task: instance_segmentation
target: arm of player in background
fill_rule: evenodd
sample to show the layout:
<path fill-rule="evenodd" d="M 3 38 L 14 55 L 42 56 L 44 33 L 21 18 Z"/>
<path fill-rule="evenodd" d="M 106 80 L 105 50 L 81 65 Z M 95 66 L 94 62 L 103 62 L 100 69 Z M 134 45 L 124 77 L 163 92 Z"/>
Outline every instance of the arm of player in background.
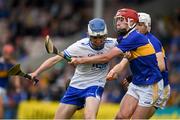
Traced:
<path fill-rule="evenodd" d="M 72 58 L 71 64 L 75 64 L 75 65 L 80 64 L 84 64 L 87 63 L 85 64 L 96 63 L 104 63 L 108 62 L 114 57 L 118 56 L 119 55 L 123 55 L 123 53 L 119 48 L 115 47 L 113 48 L 112 48 L 109 52 L 99 55 L 88 57 L 76 58 Z"/>
<path fill-rule="evenodd" d="M 41 64 L 39 68 L 38 68 L 32 73 L 31 74 L 31 75 L 33 78 L 37 76 L 44 71 L 50 68 L 63 59 L 64 58 L 58 55 L 55 56 L 50 58 L 45 61 Z"/>
<path fill-rule="evenodd" d="M 163 50 L 164 50 L 162 45 L 160 41 L 155 37 L 154 36 L 154 40 L 149 39 L 149 43 L 154 47 L 156 53 L 156 57 L 159 69 L 161 70 L 159 71 L 164 71 L 166 69 L 165 64 L 164 56 L 165 57 Z"/>
<path fill-rule="evenodd" d="M 127 58 L 123 58 L 120 63 L 119 63 L 112 68 L 106 77 L 107 80 L 112 80 L 117 79 L 118 75 L 122 73 L 122 70 L 123 72 L 125 68 L 126 69 L 128 65 L 128 59 Z"/>
<path fill-rule="evenodd" d="M 157 54 L 156 52 L 157 63 L 158 61 L 158 66 L 161 72 L 165 70 L 165 65 L 164 56 L 162 52 L 158 52 Z"/>

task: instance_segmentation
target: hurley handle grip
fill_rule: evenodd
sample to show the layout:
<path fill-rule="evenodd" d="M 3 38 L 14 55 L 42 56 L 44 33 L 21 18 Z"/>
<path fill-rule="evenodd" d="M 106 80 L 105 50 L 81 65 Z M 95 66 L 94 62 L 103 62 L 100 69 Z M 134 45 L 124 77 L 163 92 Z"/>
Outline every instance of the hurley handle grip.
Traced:
<path fill-rule="evenodd" d="M 34 78 L 33 79 L 30 75 L 26 74 L 25 75 L 24 77 L 30 79 L 28 80 L 33 80 L 33 84 L 34 86 L 40 81 L 38 79 Z"/>
<path fill-rule="evenodd" d="M 71 57 L 64 55 L 64 57 L 63 58 L 69 62 L 71 62 L 72 58 L 71 60 Z"/>

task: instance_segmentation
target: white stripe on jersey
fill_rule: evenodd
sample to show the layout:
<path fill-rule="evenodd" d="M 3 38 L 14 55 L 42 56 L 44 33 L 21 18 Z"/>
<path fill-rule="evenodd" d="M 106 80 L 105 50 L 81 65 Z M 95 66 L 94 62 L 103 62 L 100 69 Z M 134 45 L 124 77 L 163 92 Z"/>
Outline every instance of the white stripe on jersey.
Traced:
<path fill-rule="evenodd" d="M 106 76 L 109 70 L 109 63 L 106 63 L 102 64 L 83 64 L 77 65 L 74 75 L 71 80 L 70 85 L 71 86 L 76 88 L 83 89 L 92 86 L 99 86 L 104 87 L 106 80 Z M 78 41 L 70 46 L 65 50 L 64 51 L 67 55 L 79 57 L 84 57 L 97 55 L 106 53 L 111 49 L 117 45 L 117 43 L 116 39 L 112 38 L 107 38 L 103 49 L 99 50 L 95 50 L 90 47 L 89 42 L 89 38 L 85 38 Z"/>

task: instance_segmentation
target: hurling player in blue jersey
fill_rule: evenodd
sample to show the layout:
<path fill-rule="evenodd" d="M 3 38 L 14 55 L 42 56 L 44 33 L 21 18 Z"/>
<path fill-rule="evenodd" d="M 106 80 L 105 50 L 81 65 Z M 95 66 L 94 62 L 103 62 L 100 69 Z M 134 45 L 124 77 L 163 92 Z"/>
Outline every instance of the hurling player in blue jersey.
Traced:
<path fill-rule="evenodd" d="M 148 113 L 152 111 L 151 110 L 154 105 L 158 99 L 163 90 L 163 82 L 161 73 L 158 67 L 158 64 L 156 58 L 155 51 L 153 47 L 149 42 L 147 38 L 147 37 L 142 34 L 139 33 L 135 28 L 138 22 L 138 13 L 135 10 L 126 8 L 118 10 L 114 18 L 115 20 L 115 24 L 117 31 L 119 44 L 111 50 L 108 53 L 96 56 L 80 58 L 73 58 L 72 61 L 73 64 L 96 63 L 103 63 L 109 61 L 114 57 L 117 56 L 122 55 L 129 50 L 131 54 L 131 58 L 129 59 L 131 71 L 132 71 L 133 77 L 132 81 L 125 96 L 123 98 L 121 102 L 121 108 L 117 114 L 115 119 L 126 119 L 130 118 L 134 119 L 137 118 L 143 119 L 148 118 Z"/>
<path fill-rule="evenodd" d="M 151 27 L 151 18 L 149 14 L 145 13 L 138 13 L 139 17 L 139 22 L 137 26 L 137 30 L 141 33 L 146 35 L 148 37 L 149 41 L 153 46 L 156 52 L 156 55 L 158 63 L 159 68 L 160 68 L 164 83 L 164 89 L 163 93 L 160 97 L 160 99 L 155 106 L 156 107 L 164 108 L 168 99 L 170 95 L 170 87 L 168 77 L 167 59 L 167 57 L 166 57 L 164 49 L 161 43 L 155 36 L 150 33 Z M 154 109 L 152 112 L 153 112 L 156 110 Z"/>
<path fill-rule="evenodd" d="M 155 103 L 153 108 L 152 106 L 152 111 L 148 113 L 149 118 L 153 115 L 157 107 L 158 108 L 164 108 L 164 106 L 165 106 L 170 94 L 170 88 L 168 78 L 168 73 L 166 59 L 167 59 L 165 55 L 164 50 L 162 46 L 160 41 L 154 36 L 150 33 L 151 27 L 151 19 L 149 14 L 143 13 L 138 13 L 139 17 L 139 22 L 136 27 L 139 32 L 145 35 L 149 40 L 149 41 L 153 46 L 156 52 L 157 62 L 158 62 L 158 66 L 161 71 L 162 77 L 163 75 L 164 89 L 163 94 L 161 94 L 160 99 L 159 98 L 156 104 Z M 128 65 L 128 61 L 125 57 L 123 60 L 112 69 L 111 70 L 108 74 L 107 77 L 108 80 L 112 80 L 117 78 L 118 75 L 122 73 L 122 72 L 126 67 Z M 123 82 L 124 85 L 128 86 L 128 82 L 131 82 L 131 80 L 127 81 L 128 79 L 126 78 Z M 131 78 L 130 76 L 129 78 Z"/>

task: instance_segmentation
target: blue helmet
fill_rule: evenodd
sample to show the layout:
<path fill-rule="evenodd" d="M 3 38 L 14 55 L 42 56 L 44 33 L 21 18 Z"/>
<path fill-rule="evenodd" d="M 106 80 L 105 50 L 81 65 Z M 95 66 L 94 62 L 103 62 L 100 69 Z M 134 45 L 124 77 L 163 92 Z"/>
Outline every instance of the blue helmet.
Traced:
<path fill-rule="evenodd" d="M 106 24 L 104 20 L 100 18 L 96 18 L 92 19 L 90 22 L 89 20 L 88 28 L 88 32 L 89 36 L 102 36 L 107 35 L 107 29 Z"/>

